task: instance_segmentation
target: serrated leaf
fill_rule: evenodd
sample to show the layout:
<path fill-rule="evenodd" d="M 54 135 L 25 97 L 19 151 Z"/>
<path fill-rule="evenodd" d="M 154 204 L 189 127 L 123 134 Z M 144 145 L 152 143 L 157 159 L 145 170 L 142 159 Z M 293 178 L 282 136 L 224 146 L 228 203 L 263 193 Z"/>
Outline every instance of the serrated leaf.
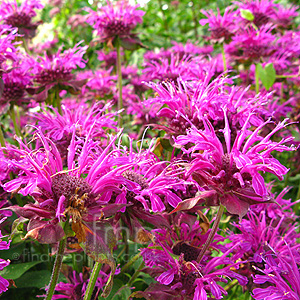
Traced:
<path fill-rule="evenodd" d="M 40 261 L 35 261 L 31 262 L 21 263 L 15 264 L 11 264 L 6 267 L 1 271 L 0 272 L 0 276 L 1 276 L 6 279 L 10 279 L 14 280 L 20 277 L 27 271 L 34 266 L 42 262 Z"/>
<path fill-rule="evenodd" d="M 249 21 L 253 21 L 254 20 L 254 16 L 250 10 L 246 9 L 240 9 L 241 17 Z"/>

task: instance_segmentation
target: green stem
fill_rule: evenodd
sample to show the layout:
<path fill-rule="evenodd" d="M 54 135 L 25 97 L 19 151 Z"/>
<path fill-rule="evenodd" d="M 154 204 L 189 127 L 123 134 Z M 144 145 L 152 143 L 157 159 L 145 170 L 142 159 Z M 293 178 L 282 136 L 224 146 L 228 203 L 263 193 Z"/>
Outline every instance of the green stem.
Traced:
<path fill-rule="evenodd" d="M 16 135 L 19 137 L 21 137 L 21 132 L 16 120 L 16 115 L 14 107 L 14 104 L 11 104 L 9 114 L 10 112 L 10 115 L 12 119 Z"/>
<path fill-rule="evenodd" d="M 161 13 L 162 13 L 162 17 L 164 25 L 164 28 L 167 33 L 168 30 L 168 23 L 166 19 L 165 13 L 163 9 L 163 5 L 161 0 L 158 0 Z"/>
<path fill-rule="evenodd" d="M 129 261 L 121 268 L 120 274 L 122 274 L 135 262 L 141 257 L 141 254 L 139 253 L 137 254 Z"/>
<path fill-rule="evenodd" d="M 61 100 L 61 99 L 59 95 L 59 87 L 57 84 L 55 87 L 55 98 L 54 100 L 56 104 L 56 106 L 60 115 L 62 115 Z"/>
<path fill-rule="evenodd" d="M 120 111 L 123 107 L 122 88 L 122 78 L 121 59 L 121 50 L 119 38 L 117 38 L 116 46 L 117 56 L 117 79 L 118 77 L 117 83 L 119 95 L 118 100 L 118 111 Z M 122 116 L 121 112 L 119 112 L 118 117 L 118 125 L 121 129 L 122 125 Z"/>
<path fill-rule="evenodd" d="M 95 262 L 93 270 L 91 275 L 89 281 L 84 298 L 84 300 L 90 300 L 95 287 L 96 281 L 98 277 L 102 264 L 98 262 Z"/>
<path fill-rule="evenodd" d="M 257 95 L 259 92 L 259 78 L 258 69 L 258 65 L 256 65 L 255 70 L 255 89 Z"/>
<path fill-rule="evenodd" d="M 196 40 L 198 40 L 198 25 L 199 23 L 198 16 L 196 16 L 196 9 L 194 1 L 192 1 L 192 5 L 193 4 L 191 8 L 192 8 L 192 12 L 194 24 L 194 32 Z"/>
<path fill-rule="evenodd" d="M 215 220 L 211 231 L 202 249 L 197 258 L 197 262 L 200 263 L 206 251 L 209 247 L 214 238 L 217 231 L 218 230 L 220 221 L 224 211 L 224 206 L 220 204 L 217 215 Z"/>
<path fill-rule="evenodd" d="M 23 36 L 22 39 L 23 44 L 22 44 L 24 48 L 24 49 L 26 52 L 26 53 L 30 54 L 30 52 L 25 38 Z"/>
<path fill-rule="evenodd" d="M 221 45 L 222 56 L 223 62 L 224 71 L 226 74 L 228 70 L 227 65 L 225 53 L 224 44 L 223 42 Z"/>
<path fill-rule="evenodd" d="M 128 286 L 130 287 L 138 276 L 140 272 L 144 267 L 144 261 L 142 261 L 142 262 L 136 271 L 132 276 L 127 285 Z"/>
<path fill-rule="evenodd" d="M 6 147 L 5 140 L 1 127 L 0 125 L 0 143 L 1 147 Z"/>
<path fill-rule="evenodd" d="M 298 78 L 299 76 L 299 74 L 295 74 L 291 75 L 276 75 L 276 78 Z"/>
<path fill-rule="evenodd" d="M 300 197 L 300 182 L 299 180 L 298 190 L 296 198 L 297 201 Z"/>
<path fill-rule="evenodd" d="M 67 240 L 66 237 L 59 242 L 59 244 L 53 269 L 49 285 L 49 288 L 46 295 L 45 300 L 51 300 L 54 293 L 55 289 L 58 279 L 60 271 L 62 264 L 63 258 Z"/>

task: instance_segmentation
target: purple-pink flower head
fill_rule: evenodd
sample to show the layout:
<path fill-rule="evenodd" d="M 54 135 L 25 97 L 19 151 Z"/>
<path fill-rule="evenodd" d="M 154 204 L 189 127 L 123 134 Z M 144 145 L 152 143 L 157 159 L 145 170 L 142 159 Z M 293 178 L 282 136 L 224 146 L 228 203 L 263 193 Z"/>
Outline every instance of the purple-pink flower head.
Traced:
<path fill-rule="evenodd" d="M 283 256 L 279 252 L 275 259 L 270 262 L 268 260 L 263 268 L 256 268 L 258 274 L 254 278 L 254 282 L 259 288 L 254 289 L 252 295 L 255 300 L 275 299 L 286 300 L 298 300 L 300 296 L 300 282 L 299 259 L 292 252 L 289 246 L 287 244 L 286 248 L 288 248 L 289 252 L 290 259 L 288 260 Z"/>
<path fill-rule="evenodd" d="M 116 83 L 117 76 L 111 74 L 112 68 L 106 70 L 101 69 L 94 71 L 89 70 L 77 73 L 76 78 L 78 81 L 87 80 L 87 83 L 82 87 L 81 94 L 88 100 L 101 100 L 107 97 L 112 94 Z"/>
<path fill-rule="evenodd" d="M 274 49 L 274 44 L 277 37 L 271 33 L 271 32 L 274 27 L 268 24 L 260 27 L 259 31 L 256 31 L 252 26 L 248 27 L 244 30 L 240 30 L 237 34 L 232 37 L 232 41 L 225 47 L 225 52 L 232 56 L 233 60 L 243 61 L 247 61 L 256 62 L 262 58 L 267 57 L 271 54 Z"/>
<path fill-rule="evenodd" d="M 17 44 L 15 41 L 17 29 L 13 29 L 9 26 L 3 25 L 0 24 L 0 66 L 1 68 L 2 63 L 8 59 L 14 61 L 16 61 L 18 57 L 16 48 Z"/>
<path fill-rule="evenodd" d="M 253 23 L 258 27 L 259 27 L 266 24 L 270 22 L 272 18 L 275 14 L 275 10 L 277 5 L 271 0 L 245 0 L 240 2 L 236 1 L 235 4 L 237 4 L 240 9 L 249 10 L 250 10 L 254 17 Z M 247 21 L 244 18 L 243 21 Z M 241 16 L 240 19 L 242 19 Z"/>
<path fill-rule="evenodd" d="M 53 300 L 62 299 L 68 299 L 72 300 L 83 299 L 86 292 L 87 288 L 90 278 L 91 271 L 88 267 L 83 267 L 83 271 L 81 273 L 77 273 L 77 272 L 68 267 L 67 272 L 64 272 L 67 279 L 67 283 L 63 282 L 58 283 L 55 288 L 56 293 L 52 298 Z M 101 270 L 98 275 L 93 293 L 95 297 L 101 294 L 102 290 L 105 286 L 106 282 L 108 281 L 109 275 L 102 270 Z M 119 273 L 119 269 L 115 274 Z"/>
<path fill-rule="evenodd" d="M 101 61 L 105 68 L 109 68 L 114 67 L 116 66 L 117 56 L 117 52 L 115 51 L 111 51 L 107 53 L 103 52 L 105 51 L 99 50 L 101 51 L 96 51 L 97 55 L 98 53 L 98 60 Z"/>
<path fill-rule="evenodd" d="M 9 66 L 3 64 L 4 70 L 4 74 L 3 72 L 2 78 L 4 83 L 4 87 L 2 95 L 0 98 L 0 106 L 5 105 L 13 104 L 20 105 L 28 103 L 30 99 L 26 98 L 26 88 L 32 84 L 32 77 L 29 71 L 31 66 L 25 62 L 27 58 L 24 56 L 19 54 L 18 58 L 18 62 L 15 62 Z"/>
<path fill-rule="evenodd" d="M 247 282 L 246 278 L 230 270 L 233 267 L 238 268 L 238 264 L 234 263 L 236 256 L 229 257 L 228 255 L 234 248 L 229 251 L 222 245 L 218 242 L 225 240 L 222 236 L 216 235 L 212 248 L 219 252 L 218 257 L 213 257 L 211 251 L 207 252 L 204 259 L 201 264 L 196 261 L 201 249 L 208 236 L 209 232 L 205 232 L 199 221 L 197 221 L 197 217 L 189 214 L 182 213 L 172 218 L 170 217 L 170 228 L 166 229 L 156 229 L 151 231 L 154 237 L 153 242 L 150 247 L 142 249 L 141 251 L 146 267 L 144 271 L 154 277 L 163 286 L 158 286 L 160 290 L 164 290 L 163 284 L 189 300 L 202 300 L 212 295 L 217 299 L 221 299 L 222 294 L 227 295 L 226 291 L 216 282 L 221 282 L 226 283 L 228 278 L 232 277 L 237 279 L 243 286 Z M 151 295 L 151 289 L 145 291 Z"/>
<path fill-rule="evenodd" d="M 0 276 L 0 295 L 4 292 L 6 292 L 8 288 L 9 284 L 9 281 Z M 0 230 L 0 250 L 5 250 L 9 249 L 10 243 L 9 241 L 8 243 L 2 240 L 3 236 Z M 1 258 L 0 259 L 0 271 L 1 271 L 7 266 L 11 263 L 10 262 L 9 260 L 5 260 Z M 0 225 L 5 219 L 7 218 L 1 218 L 0 221 Z"/>
<path fill-rule="evenodd" d="M 80 102 L 72 107 L 73 108 L 63 105 L 62 108 L 62 115 L 54 108 L 48 111 L 44 110 L 40 113 L 36 113 L 32 116 L 38 121 L 38 125 L 45 136 L 49 137 L 54 142 L 57 147 L 64 162 L 66 162 L 68 150 L 74 130 L 75 129 L 78 146 L 83 144 L 86 137 L 89 135 L 90 139 L 96 141 L 104 140 L 102 142 L 105 146 L 107 141 L 106 138 L 107 136 L 106 131 L 116 131 L 116 123 L 113 119 L 115 113 L 106 113 L 111 107 L 110 103 L 103 106 L 99 102 L 90 107 L 85 103 Z"/>
<path fill-rule="evenodd" d="M 41 101 L 47 98 L 48 92 L 52 87 L 58 84 L 64 85 L 71 88 L 76 91 L 86 82 L 84 81 L 76 81 L 72 72 L 74 70 L 78 68 L 84 68 L 87 62 L 83 59 L 83 55 L 84 55 L 88 46 L 80 46 L 81 42 L 73 47 L 62 52 L 61 47 L 55 55 L 51 56 L 46 56 L 46 53 L 44 57 L 39 56 L 34 63 L 34 67 L 33 72 L 35 76 L 34 79 L 36 83 L 43 87 L 45 87 L 44 91 L 37 95 L 37 101 Z"/>
<path fill-rule="evenodd" d="M 274 174 L 281 180 L 289 170 L 270 154 L 273 151 L 288 151 L 295 150 L 295 147 L 288 147 L 282 144 L 293 140 L 293 137 L 284 138 L 278 142 L 274 142 L 270 139 L 276 132 L 285 127 L 286 120 L 277 124 L 275 128 L 265 137 L 259 136 L 259 131 L 270 122 L 269 120 L 261 124 L 253 131 L 249 130 L 250 113 L 243 127 L 237 131 L 235 138 L 231 141 L 232 137 L 231 130 L 225 110 L 225 125 L 220 138 L 216 135 L 215 130 L 210 122 L 205 118 L 203 119 L 204 125 L 204 130 L 199 130 L 193 126 L 188 130 L 186 135 L 179 136 L 175 139 L 175 143 L 179 146 L 186 146 L 181 149 L 188 154 L 190 154 L 193 159 L 187 172 L 205 189 L 214 191 L 219 202 L 225 206 L 230 213 L 239 215 L 241 217 L 247 213 L 250 204 L 255 204 L 266 201 L 271 200 L 266 188 L 264 178 L 259 172 L 268 172 Z"/>
<path fill-rule="evenodd" d="M 223 16 L 221 16 L 219 8 L 217 9 L 218 11 L 217 15 L 215 15 L 213 10 L 205 11 L 206 10 L 201 10 L 202 14 L 203 14 L 208 18 L 206 19 L 201 19 L 199 22 L 202 26 L 208 23 L 209 25 L 209 30 L 211 34 L 212 35 L 208 38 L 214 42 L 219 41 L 217 42 L 229 41 L 232 36 L 236 30 L 235 20 L 236 18 L 236 12 L 234 12 L 232 7 L 226 7 L 225 11 Z"/>
<path fill-rule="evenodd" d="M 132 190 L 136 185 L 122 177 L 122 172 L 131 167 L 125 164 L 121 166 L 115 164 L 114 152 L 110 152 L 112 145 L 117 137 L 113 139 L 104 150 L 100 149 L 95 142 L 91 140 L 88 134 L 83 145 L 78 145 L 75 138 L 75 128 L 68 148 L 67 161 L 67 168 L 63 168 L 63 161 L 57 148 L 51 139 L 44 136 L 40 130 L 35 131 L 36 143 L 36 148 L 32 150 L 18 138 L 22 149 L 10 149 L 20 154 L 21 158 L 17 161 L 13 160 L 9 163 L 19 169 L 18 177 L 5 183 L 2 187 L 8 192 L 16 191 L 24 196 L 31 195 L 36 202 L 27 204 L 22 207 L 14 206 L 8 208 L 29 219 L 28 230 L 26 237 L 32 237 L 42 243 L 54 243 L 60 240 L 65 234 L 59 222 L 71 219 L 75 225 L 81 220 L 88 222 L 94 220 L 93 214 L 100 214 L 100 207 L 97 201 L 101 201 L 104 206 L 111 199 L 106 197 L 114 192 L 121 193 L 120 185 L 130 185 Z M 84 235 L 73 227 L 79 241 L 84 241 Z"/>
<path fill-rule="evenodd" d="M 113 3 L 107 0 L 107 5 L 101 7 L 97 12 L 90 10 L 90 14 L 87 20 L 88 23 L 93 26 L 97 33 L 100 38 L 100 42 L 107 42 L 110 46 L 116 37 L 120 37 L 122 39 L 130 39 L 131 35 L 131 31 L 135 28 L 138 23 L 142 23 L 142 16 L 146 13 L 141 10 L 136 10 L 140 5 L 131 6 L 127 0 L 121 0 Z"/>
<path fill-rule="evenodd" d="M 181 57 L 177 54 L 170 53 L 172 55 L 168 58 L 163 57 L 159 60 L 153 59 L 155 60 L 146 61 L 144 69 L 142 71 L 147 77 L 149 81 L 157 79 L 160 81 L 176 81 L 180 77 L 184 80 L 193 80 L 197 81 L 199 80 L 203 80 L 208 72 L 212 72 L 213 67 L 210 62 L 203 57 L 195 57 L 187 56 Z"/>
<path fill-rule="evenodd" d="M 199 129 L 203 129 L 203 115 L 214 125 L 216 130 L 224 128 L 224 111 L 225 107 L 230 113 L 230 120 L 231 130 L 235 132 L 242 127 L 249 114 L 252 113 L 249 124 L 256 126 L 263 122 L 262 114 L 266 112 L 263 107 L 266 101 L 267 96 L 257 96 L 250 98 L 246 97 L 248 89 L 243 89 L 233 86 L 230 87 L 225 84 L 232 79 L 223 76 L 219 76 L 211 82 L 210 81 L 214 73 L 210 71 L 202 81 L 196 82 L 186 82 L 180 78 L 173 82 L 165 82 L 157 84 L 151 83 L 147 84 L 156 92 L 156 97 L 143 102 L 148 106 L 153 105 L 160 107 L 157 116 L 159 123 L 152 126 L 163 129 L 169 134 L 175 136 L 179 134 L 185 134 L 186 130 L 193 125 Z"/>
<path fill-rule="evenodd" d="M 248 277 L 249 281 L 247 286 L 248 290 L 252 290 L 257 285 L 253 284 L 253 275 L 261 273 L 257 269 L 257 267 L 262 269 L 265 262 L 268 262 L 274 264 L 276 260 L 276 257 L 279 253 L 289 264 L 291 262 L 293 256 L 299 263 L 300 259 L 299 251 L 300 247 L 297 241 L 299 234 L 297 231 L 296 224 L 292 224 L 288 219 L 288 214 L 282 214 L 281 217 L 270 219 L 268 216 L 269 207 L 265 205 L 265 208 L 256 213 L 251 208 L 243 220 L 238 224 L 234 223 L 233 225 L 241 231 L 235 234 L 231 233 L 228 237 L 232 242 L 225 246 L 229 249 L 235 248 L 234 252 L 239 255 L 241 259 L 245 261 L 244 265 L 237 271 L 241 274 Z M 256 206 L 261 206 L 261 204 Z"/>
<path fill-rule="evenodd" d="M 42 9 L 44 6 L 40 0 L 26 0 L 22 2 L 21 6 L 18 5 L 16 0 L 3 0 L 0 6 L 0 20 L 5 24 L 18 28 L 18 32 L 23 35 L 27 38 L 31 38 L 35 35 L 35 31 L 38 26 L 41 23 L 39 22 L 32 23 L 32 18 L 36 16 L 36 9 Z"/>
<path fill-rule="evenodd" d="M 299 6 L 291 5 L 289 7 L 285 7 L 278 3 L 277 5 L 277 9 L 276 9 L 272 20 L 274 24 L 281 28 L 287 29 L 291 27 L 294 20 L 299 14 L 297 11 L 299 8 Z"/>

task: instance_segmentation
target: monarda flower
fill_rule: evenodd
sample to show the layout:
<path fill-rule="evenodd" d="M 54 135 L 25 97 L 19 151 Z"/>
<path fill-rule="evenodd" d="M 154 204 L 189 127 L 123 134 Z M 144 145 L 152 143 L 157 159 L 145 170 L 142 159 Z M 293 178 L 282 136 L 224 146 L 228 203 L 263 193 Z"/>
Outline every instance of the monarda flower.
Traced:
<path fill-rule="evenodd" d="M 9 284 L 9 281 L 0 276 L 0 295 L 4 292 L 6 292 L 8 288 Z M 2 241 L 3 236 L 0 230 L 0 250 L 5 250 L 9 249 L 10 243 L 8 243 L 4 241 Z M 10 262 L 9 260 L 5 260 L 0 258 L 0 271 L 1 271 L 7 266 L 11 263 Z M 5 221 L 6 218 L 2 218 L 0 221 L 0 225 L 3 221 Z"/>
<path fill-rule="evenodd" d="M 253 14 L 254 18 L 253 23 L 258 27 L 259 27 L 266 24 L 271 21 L 271 19 L 274 15 L 277 4 L 276 4 L 271 0 L 256 0 L 254 1 L 244 0 L 240 2 L 236 1 L 235 4 L 237 4 L 240 9 L 243 9 L 248 10 Z M 250 22 L 245 20 L 247 19 L 243 19 L 240 16 L 240 20 L 244 23 L 248 23 Z"/>
<path fill-rule="evenodd" d="M 93 71 L 89 70 L 78 73 L 76 77 L 78 81 L 87 80 L 86 84 L 82 88 L 81 93 L 85 98 L 85 99 L 94 101 L 95 100 L 101 100 L 106 99 L 112 96 L 116 83 L 117 77 L 116 75 L 111 75 L 112 69 L 112 68 L 106 70 L 101 70 L 101 69 Z"/>
<path fill-rule="evenodd" d="M 161 82 L 164 81 L 176 81 L 180 76 L 183 80 L 190 81 L 197 81 L 205 79 L 206 74 L 212 72 L 213 66 L 208 60 L 203 57 L 192 57 L 188 56 L 180 57 L 179 55 L 171 53 L 170 59 L 167 57 L 163 57 L 159 60 L 150 60 L 145 62 L 144 70 L 143 68 L 142 72 L 146 75 L 147 81 L 158 80 Z"/>
<path fill-rule="evenodd" d="M 247 279 L 239 274 L 231 271 L 231 268 L 238 268 L 239 263 L 235 263 L 236 255 L 230 256 L 231 250 L 227 251 L 225 247 L 219 242 L 225 239 L 217 234 L 212 248 L 218 251 L 218 257 L 212 257 L 212 251 L 207 252 L 201 264 L 196 261 L 201 249 L 209 234 L 209 231 L 205 230 L 200 221 L 197 221 L 197 216 L 185 213 L 180 213 L 174 217 L 169 216 L 170 228 L 166 229 L 155 229 L 151 231 L 153 238 L 153 242 L 146 248 L 141 249 L 141 254 L 144 260 L 146 266 L 143 271 L 156 279 L 161 284 L 156 284 L 154 291 L 150 286 L 143 292 L 137 292 L 136 295 L 144 296 L 149 294 L 159 300 L 166 299 L 163 294 L 176 291 L 175 295 L 180 295 L 180 298 L 173 297 L 168 299 L 178 299 L 197 300 L 208 299 L 208 297 L 213 295 L 216 299 L 221 299 L 223 295 L 227 295 L 227 291 L 217 282 L 226 283 L 229 278 L 236 278 L 242 286 L 247 283 Z M 156 291 L 160 292 L 157 296 Z"/>
<path fill-rule="evenodd" d="M 230 213 L 239 215 L 241 217 L 246 214 L 250 205 L 272 200 L 267 190 L 263 176 L 259 172 L 268 172 L 276 175 L 281 181 L 284 175 L 288 172 L 287 168 L 271 155 L 271 151 L 288 151 L 295 150 L 295 147 L 287 147 L 282 144 L 286 142 L 292 141 L 293 137 L 284 138 L 278 142 L 274 142 L 270 139 L 277 131 L 285 127 L 286 120 L 277 124 L 277 125 L 269 134 L 264 137 L 259 136 L 259 131 L 270 122 L 269 120 L 259 125 L 253 132 L 249 130 L 250 113 L 243 126 L 237 133 L 234 141 L 231 141 L 232 136 L 231 131 L 226 113 L 225 113 L 225 127 L 222 131 L 222 137 L 217 137 L 216 133 L 211 123 L 204 118 L 204 129 L 200 130 L 193 127 L 187 131 L 187 135 L 181 135 L 174 139 L 177 146 L 185 146 L 181 149 L 193 158 L 188 167 L 187 175 L 192 175 L 195 180 L 206 190 L 214 192 L 216 198 L 208 200 L 207 205 L 216 205 L 221 204 L 225 206 Z"/>
<path fill-rule="evenodd" d="M 32 88 L 31 93 L 35 94 L 36 101 L 40 102 L 46 100 L 48 96 L 48 93 L 52 88 L 57 87 L 59 90 L 64 89 L 68 90 L 71 92 L 76 93 L 82 85 L 86 83 L 86 80 L 76 80 L 75 76 L 71 72 L 77 68 L 84 68 L 87 62 L 83 59 L 83 55 L 84 55 L 88 46 L 78 46 L 82 43 L 80 42 L 73 47 L 62 52 L 61 47 L 55 55 L 49 56 L 45 55 L 44 57 L 39 56 L 36 61 L 32 60 L 33 67 L 34 81 L 38 87 Z"/>
<path fill-rule="evenodd" d="M 63 272 L 68 282 L 60 282 L 56 285 L 55 289 L 56 293 L 52 298 L 53 300 L 60 299 L 68 299 L 72 300 L 83 299 L 90 279 L 89 279 L 91 272 L 90 268 L 84 267 L 82 272 L 78 273 L 70 268 L 69 266 L 67 272 Z M 108 274 L 101 270 L 98 275 L 93 293 L 93 297 L 99 296 L 102 292 L 109 277 Z M 120 273 L 118 269 L 115 274 Z"/>
<path fill-rule="evenodd" d="M 2 77 L 4 84 L 3 92 L 0 98 L 0 106 L 4 106 L 8 105 L 13 104 L 20 106 L 27 104 L 31 100 L 27 97 L 27 91 L 26 93 L 27 88 L 31 86 L 32 82 L 32 77 L 29 72 L 30 68 L 30 65 L 26 63 L 26 57 L 19 55 L 18 60 L 20 61 L 14 63 L 9 66 L 3 65 L 5 71 Z"/>
<path fill-rule="evenodd" d="M 107 6 L 102 6 L 97 12 L 90 10 L 90 14 L 86 21 L 93 26 L 96 32 L 100 39 L 100 42 L 105 42 L 109 45 L 112 46 L 115 39 L 119 38 L 121 43 L 124 48 L 131 48 L 135 44 L 140 44 L 140 42 L 136 36 L 132 31 L 138 23 L 142 23 L 142 16 L 146 13 L 141 10 L 136 10 L 140 5 L 131 6 L 127 0 L 121 0 L 113 3 L 107 0 Z"/>
<path fill-rule="evenodd" d="M 299 6 L 291 5 L 289 7 L 285 7 L 281 5 L 278 3 L 275 11 L 274 14 L 272 21 L 275 24 L 280 28 L 282 28 L 287 29 L 291 27 L 294 20 L 299 14 L 297 11 L 299 8 Z"/>
<path fill-rule="evenodd" d="M 13 61 L 17 61 L 18 60 L 17 49 L 16 47 L 18 43 L 14 41 L 16 37 L 16 32 L 18 31 L 10 26 L 0 24 L 0 68 L 2 64 L 2 63 L 8 59 Z"/>
<path fill-rule="evenodd" d="M 232 7 L 226 7 L 225 11 L 223 16 L 221 16 L 219 9 L 220 8 L 217 8 L 218 12 L 216 16 L 213 10 L 207 11 L 201 10 L 202 14 L 203 14 L 208 18 L 206 19 L 202 19 L 198 22 L 203 26 L 208 23 L 209 25 L 209 30 L 211 34 L 211 35 L 207 38 L 213 42 L 218 42 L 229 41 L 232 36 L 236 30 L 235 20 L 236 18 L 236 12 L 234 12 Z"/>
<path fill-rule="evenodd" d="M 8 192 L 18 192 L 24 196 L 31 195 L 35 202 L 26 204 L 22 208 L 16 205 L 8 208 L 29 220 L 27 237 L 32 237 L 42 243 L 53 244 L 62 239 L 65 235 L 59 221 L 71 220 L 74 231 L 79 242 L 85 241 L 85 236 L 81 226 L 82 222 L 91 222 L 95 220 L 95 216 L 101 216 L 101 207 L 98 201 L 100 201 L 104 207 L 110 199 L 106 197 L 113 192 L 121 193 L 120 185 L 128 186 L 132 189 L 138 185 L 122 177 L 122 172 L 131 167 L 131 165 L 116 166 L 114 156 L 109 154 L 114 138 L 104 150 L 98 148 L 96 143 L 90 139 L 90 134 L 86 138 L 85 143 L 78 149 L 75 137 L 75 129 L 68 149 L 67 160 L 67 168 L 63 169 L 63 160 L 56 146 L 50 139 L 45 137 L 39 129 L 35 133 L 37 145 L 36 149 L 32 150 L 20 140 L 21 149 L 8 149 L 21 155 L 20 160 L 9 162 L 15 167 L 19 169 L 18 177 L 5 183 L 2 187 Z M 119 209 L 125 206 L 120 204 Z"/>
<path fill-rule="evenodd" d="M 40 113 L 34 113 L 33 115 L 34 119 L 38 121 L 38 125 L 45 136 L 49 137 L 55 144 L 60 153 L 64 166 L 67 162 L 68 148 L 71 142 L 74 130 L 76 131 L 77 147 L 78 147 L 83 145 L 87 135 L 89 135 L 91 140 L 99 142 L 103 145 L 104 149 L 107 144 L 107 131 L 117 131 L 116 122 L 112 119 L 116 113 L 106 113 L 112 107 L 109 103 L 103 106 L 99 103 L 96 103 L 90 107 L 85 102 L 79 102 L 72 105 L 62 105 L 62 115 L 54 108 L 50 108 L 46 111 L 45 109 Z"/>
<path fill-rule="evenodd" d="M 244 30 L 240 30 L 232 37 L 232 41 L 227 45 L 225 45 L 225 52 L 231 56 L 233 60 L 236 60 L 244 62 L 247 61 L 254 62 L 258 62 L 260 59 L 268 57 L 274 49 L 275 40 L 278 38 L 271 33 L 271 32 L 274 27 L 267 24 L 260 27 L 258 31 L 250 26 Z"/>
<path fill-rule="evenodd" d="M 273 255 L 275 259 L 271 262 L 266 262 L 264 269 L 256 268 L 259 274 L 255 275 L 254 282 L 258 287 L 253 290 L 252 297 L 256 300 L 274 299 L 287 300 L 298 300 L 300 296 L 300 281 L 299 262 L 290 250 L 289 256 L 291 260 L 286 260 L 279 252 L 276 258 L 274 254 Z"/>
<path fill-rule="evenodd" d="M 44 6 L 40 0 L 26 0 L 22 2 L 21 6 L 18 5 L 16 0 L 9 1 L 7 0 L 3 0 L 0 6 L 0 21 L 5 24 L 18 28 L 18 32 L 23 35 L 27 38 L 32 38 L 35 34 L 36 29 L 41 22 L 37 22 L 33 23 L 31 19 L 37 15 L 35 9 L 42 9 Z"/>
<path fill-rule="evenodd" d="M 293 215 L 292 213 L 290 218 L 287 212 L 280 217 L 276 217 L 272 219 L 268 218 L 269 208 L 266 203 L 252 206 L 247 214 L 239 224 L 234 223 L 233 225 L 240 230 L 241 233 L 231 234 L 228 235 L 228 239 L 232 241 L 225 246 L 229 249 L 235 248 L 234 252 L 238 255 L 240 255 L 240 259 L 244 262 L 237 272 L 242 275 L 247 277 L 248 279 L 247 289 L 250 291 L 257 286 L 253 281 L 253 276 L 263 270 L 265 262 L 274 263 L 278 254 L 288 262 L 291 263 L 291 253 L 296 260 L 296 261 L 300 262 L 300 257 L 299 252 L 300 246 L 297 240 L 300 235 L 295 231 L 297 230 L 296 225 L 291 223 Z M 260 207 L 265 206 L 266 208 L 258 212 L 252 210 L 252 207 Z M 236 243 L 240 246 L 235 247 Z M 242 239 L 243 243 L 239 243 Z M 272 204 L 274 207 L 276 204 Z"/>
<path fill-rule="evenodd" d="M 156 97 L 144 101 L 143 104 L 147 107 L 156 106 L 156 118 L 160 121 L 152 125 L 156 128 L 165 130 L 169 135 L 176 136 L 180 134 L 185 134 L 187 129 L 191 127 L 192 125 L 199 129 L 203 129 L 203 115 L 214 125 L 216 131 L 223 128 L 225 123 L 223 110 L 226 109 L 230 112 L 230 121 L 231 129 L 234 133 L 242 127 L 249 114 L 252 114 L 248 124 L 257 126 L 263 122 L 262 116 L 269 113 L 264 109 L 264 105 L 267 101 L 268 95 L 263 96 L 259 95 L 251 97 L 247 96 L 248 88 L 244 89 L 234 86 L 225 86 L 231 79 L 223 76 L 219 76 L 211 82 L 213 72 L 209 72 L 202 81 L 190 83 L 179 78 L 175 82 L 151 83 L 146 84 L 155 91 Z"/>

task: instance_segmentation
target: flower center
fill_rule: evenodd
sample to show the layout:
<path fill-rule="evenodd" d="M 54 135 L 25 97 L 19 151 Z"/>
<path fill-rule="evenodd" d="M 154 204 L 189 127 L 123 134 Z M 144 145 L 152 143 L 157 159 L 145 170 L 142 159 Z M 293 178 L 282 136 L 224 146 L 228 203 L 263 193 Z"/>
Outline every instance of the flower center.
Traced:
<path fill-rule="evenodd" d="M 114 20 L 105 25 L 105 29 L 108 35 L 122 35 L 129 34 L 130 30 L 130 26 L 127 24 L 126 24 L 121 20 Z"/>
<path fill-rule="evenodd" d="M 185 241 L 180 241 L 174 245 L 172 249 L 174 254 L 177 255 L 184 254 L 184 260 L 187 261 L 191 261 L 196 260 L 199 254 L 201 249 L 198 248 L 190 245 L 184 242 Z"/>
<path fill-rule="evenodd" d="M 2 95 L 2 99 L 3 98 L 8 101 L 16 101 L 21 99 L 24 95 L 24 91 L 25 87 L 24 84 L 20 83 L 5 83 L 4 88 Z"/>
<path fill-rule="evenodd" d="M 11 15 L 7 17 L 5 21 L 7 25 L 11 25 L 13 27 L 30 27 L 31 23 L 31 17 L 23 12 L 17 13 L 19 12 L 16 12 Z"/>
<path fill-rule="evenodd" d="M 78 198 L 82 198 L 85 194 L 89 194 L 91 191 L 92 187 L 82 178 L 78 178 L 74 176 L 71 176 L 65 173 L 55 175 L 52 179 L 52 191 L 55 197 L 55 200 L 58 201 L 63 194 L 68 202 L 70 201 L 72 197 L 77 196 Z"/>
<path fill-rule="evenodd" d="M 35 81 L 38 83 L 43 84 L 47 84 L 55 82 L 69 81 L 72 77 L 71 72 L 63 67 L 63 66 L 53 69 L 45 69 L 35 76 Z"/>

